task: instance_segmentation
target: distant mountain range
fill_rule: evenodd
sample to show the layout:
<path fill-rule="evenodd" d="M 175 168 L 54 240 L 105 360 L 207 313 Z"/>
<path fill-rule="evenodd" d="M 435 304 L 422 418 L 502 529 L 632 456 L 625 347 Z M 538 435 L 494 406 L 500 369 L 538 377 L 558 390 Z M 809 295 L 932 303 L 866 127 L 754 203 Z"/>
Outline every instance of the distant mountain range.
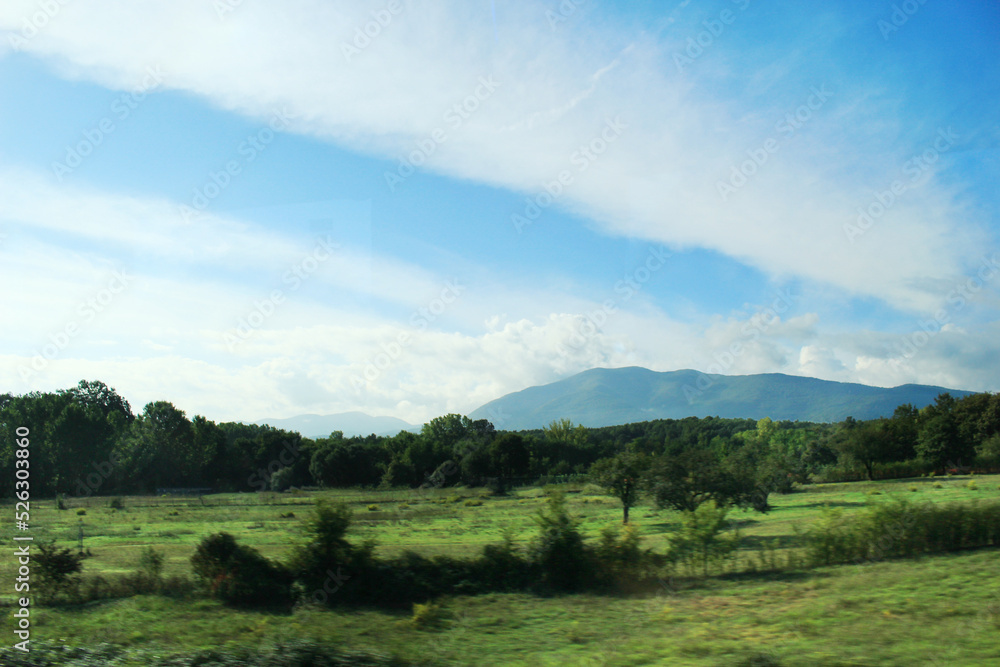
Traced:
<path fill-rule="evenodd" d="M 325 438 L 335 431 L 342 431 L 347 438 L 356 435 L 365 436 L 372 434 L 381 435 L 395 435 L 404 430 L 419 430 L 419 426 L 412 425 L 400 419 L 386 416 L 376 417 L 360 412 L 347 412 L 330 415 L 320 415 L 310 414 L 281 419 L 264 419 L 255 423 L 262 425 L 267 424 L 277 428 L 300 433 L 303 437 L 316 438 Z"/>
<path fill-rule="evenodd" d="M 974 392 L 911 384 L 890 388 L 883 388 L 779 374 L 733 376 L 706 374 L 692 370 L 658 372 L 638 367 L 613 369 L 595 368 L 559 381 L 509 394 L 486 404 L 469 414 L 470 418 L 490 420 L 498 430 L 536 429 L 563 418 L 588 427 L 608 426 L 659 419 L 709 416 L 820 422 L 837 422 L 851 416 L 859 420 L 890 416 L 898 405 L 909 403 L 920 408 L 932 403 L 942 391 L 960 397 Z"/>

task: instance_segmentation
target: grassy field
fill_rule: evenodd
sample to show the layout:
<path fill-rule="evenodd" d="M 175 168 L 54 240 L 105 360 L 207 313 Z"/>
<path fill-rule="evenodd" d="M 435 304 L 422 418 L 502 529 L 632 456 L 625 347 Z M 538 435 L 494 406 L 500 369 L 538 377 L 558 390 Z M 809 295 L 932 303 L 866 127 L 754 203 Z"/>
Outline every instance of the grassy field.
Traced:
<path fill-rule="evenodd" d="M 209 600 L 144 596 L 71 608 L 40 609 L 35 612 L 35 638 L 58 640 L 74 646 L 104 641 L 124 645 L 175 648 L 257 643 L 292 637 L 319 638 L 357 648 L 373 647 L 429 664 L 494 665 L 768 665 L 1000 665 L 1000 580 L 1000 555 L 995 549 L 973 552 L 764 575 L 738 575 L 666 585 L 651 595 L 635 598 L 582 595 L 544 598 L 522 594 L 451 598 L 444 603 L 452 618 L 438 632 L 417 631 L 404 622 L 410 614 L 373 610 L 350 611 L 303 608 L 289 614 L 236 611 Z M 284 558 L 300 537 L 300 522 L 317 496 L 344 500 L 356 513 L 351 540 L 375 539 L 386 556 L 408 548 L 424 554 L 472 555 L 510 530 L 524 544 L 538 531 L 533 519 L 545 502 L 545 489 L 525 488 L 504 497 L 490 497 L 479 489 L 443 489 L 426 492 L 339 490 L 319 493 L 209 496 L 203 499 L 124 498 L 124 509 L 112 510 L 108 498 L 67 499 L 68 510 L 57 511 L 52 500 L 31 503 L 34 538 L 53 538 L 67 546 L 76 545 L 82 520 L 85 547 L 95 555 L 84 562 L 85 573 L 131 572 L 141 549 L 149 544 L 167 555 L 166 574 L 188 574 L 194 545 L 205 535 L 225 529 L 270 557 Z M 737 570 L 756 559 L 767 545 L 776 546 L 779 561 L 799 544 L 795 527 L 806 528 L 827 505 L 851 512 L 896 495 L 933 502 L 980 499 L 1000 500 L 1000 476 L 961 477 L 808 486 L 798 493 L 771 497 L 776 509 L 765 515 L 737 510 L 730 515 L 742 538 Z M 621 524 L 621 504 L 586 485 L 562 487 L 584 533 L 595 538 L 602 528 Z M 642 505 L 631 513 L 650 547 L 662 549 L 680 517 Z M 14 582 L 12 548 L 0 555 L 0 578 Z M 11 619 L 7 614 L 3 631 L 9 634 Z"/>

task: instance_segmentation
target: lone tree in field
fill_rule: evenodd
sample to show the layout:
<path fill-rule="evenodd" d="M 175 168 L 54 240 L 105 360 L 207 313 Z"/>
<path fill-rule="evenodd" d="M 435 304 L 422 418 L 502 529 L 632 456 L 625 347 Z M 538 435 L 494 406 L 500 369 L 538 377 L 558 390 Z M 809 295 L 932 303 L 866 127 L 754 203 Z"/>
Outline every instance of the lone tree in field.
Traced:
<path fill-rule="evenodd" d="M 615 456 L 599 460 L 590 467 L 590 476 L 593 482 L 601 486 L 611 495 L 615 496 L 622 502 L 623 510 L 623 523 L 627 524 L 629 519 L 629 511 L 632 506 L 636 505 L 639 499 L 641 478 L 649 466 L 649 459 L 645 454 L 632 452 L 621 452 Z"/>

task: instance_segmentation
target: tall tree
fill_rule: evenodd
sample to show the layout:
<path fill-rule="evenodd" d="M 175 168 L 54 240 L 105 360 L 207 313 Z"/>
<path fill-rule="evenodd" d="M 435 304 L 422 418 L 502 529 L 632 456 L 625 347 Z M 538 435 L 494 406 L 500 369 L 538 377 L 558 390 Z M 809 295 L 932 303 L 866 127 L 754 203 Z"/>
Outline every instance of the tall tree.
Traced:
<path fill-rule="evenodd" d="M 839 451 L 845 459 L 852 461 L 862 466 L 868 479 L 872 481 L 874 474 L 874 468 L 876 464 L 896 460 L 897 450 L 897 444 L 892 434 L 888 421 L 883 419 L 864 423 L 844 433 L 837 445 Z"/>
<path fill-rule="evenodd" d="M 119 444 L 121 458 L 126 471 L 126 483 L 135 488 L 180 487 L 195 486 L 199 481 L 196 476 L 200 472 L 199 457 L 194 445 L 194 430 L 183 412 L 164 400 L 148 403 L 141 414 L 133 423 Z"/>
<path fill-rule="evenodd" d="M 609 458 L 602 459 L 594 463 L 591 467 L 589 473 L 592 480 L 621 501 L 623 509 L 623 523 L 627 524 L 629 520 L 629 510 L 639 502 L 643 476 L 649 468 L 650 458 L 644 454 L 625 451 Z"/>
<path fill-rule="evenodd" d="M 959 421 L 955 414 L 956 400 L 947 392 L 936 397 L 935 404 L 928 406 L 921 412 L 921 416 L 916 450 L 921 459 L 938 469 L 970 464 L 975 454 L 974 444 L 968 439 L 961 436 L 959 429 Z"/>

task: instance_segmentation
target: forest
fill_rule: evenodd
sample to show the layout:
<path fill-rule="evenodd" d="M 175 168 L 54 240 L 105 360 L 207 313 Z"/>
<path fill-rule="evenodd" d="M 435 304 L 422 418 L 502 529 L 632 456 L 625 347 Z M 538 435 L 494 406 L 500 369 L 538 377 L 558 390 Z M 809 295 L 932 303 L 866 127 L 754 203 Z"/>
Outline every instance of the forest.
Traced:
<path fill-rule="evenodd" d="M 600 474 L 610 488 L 616 487 L 615 474 L 646 484 L 664 503 L 688 510 L 708 497 L 766 509 L 768 494 L 786 492 L 801 483 L 908 477 L 949 470 L 990 472 L 1000 468 L 1000 394 L 980 393 L 957 399 L 945 393 L 924 409 L 901 404 L 889 418 L 858 422 L 850 417 L 836 424 L 712 418 L 664 420 L 588 429 L 563 419 L 538 430 L 500 432 L 488 421 L 450 414 L 431 419 L 418 433 L 402 431 L 393 436 L 345 437 L 341 431 L 316 440 L 272 427 L 232 422 L 216 423 L 202 416 L 188 417 L 168 401 L 149 402 L 137 416 L 126 399 L 100 381 L 82 381 L 75 387 L 55 392 L 0 396 L 0 464 L 13 466 L 15 429 L 26 426 L 31 431 L 32 496 L 37 497 L 156 493 L 165 489 L 203 489 L 217 492 L 282 491 L 294 487 L 378 487 L 505 486 L 573 475 Z M 13 477 L 0 481 L 0 490 L 10 496 Z"/>

